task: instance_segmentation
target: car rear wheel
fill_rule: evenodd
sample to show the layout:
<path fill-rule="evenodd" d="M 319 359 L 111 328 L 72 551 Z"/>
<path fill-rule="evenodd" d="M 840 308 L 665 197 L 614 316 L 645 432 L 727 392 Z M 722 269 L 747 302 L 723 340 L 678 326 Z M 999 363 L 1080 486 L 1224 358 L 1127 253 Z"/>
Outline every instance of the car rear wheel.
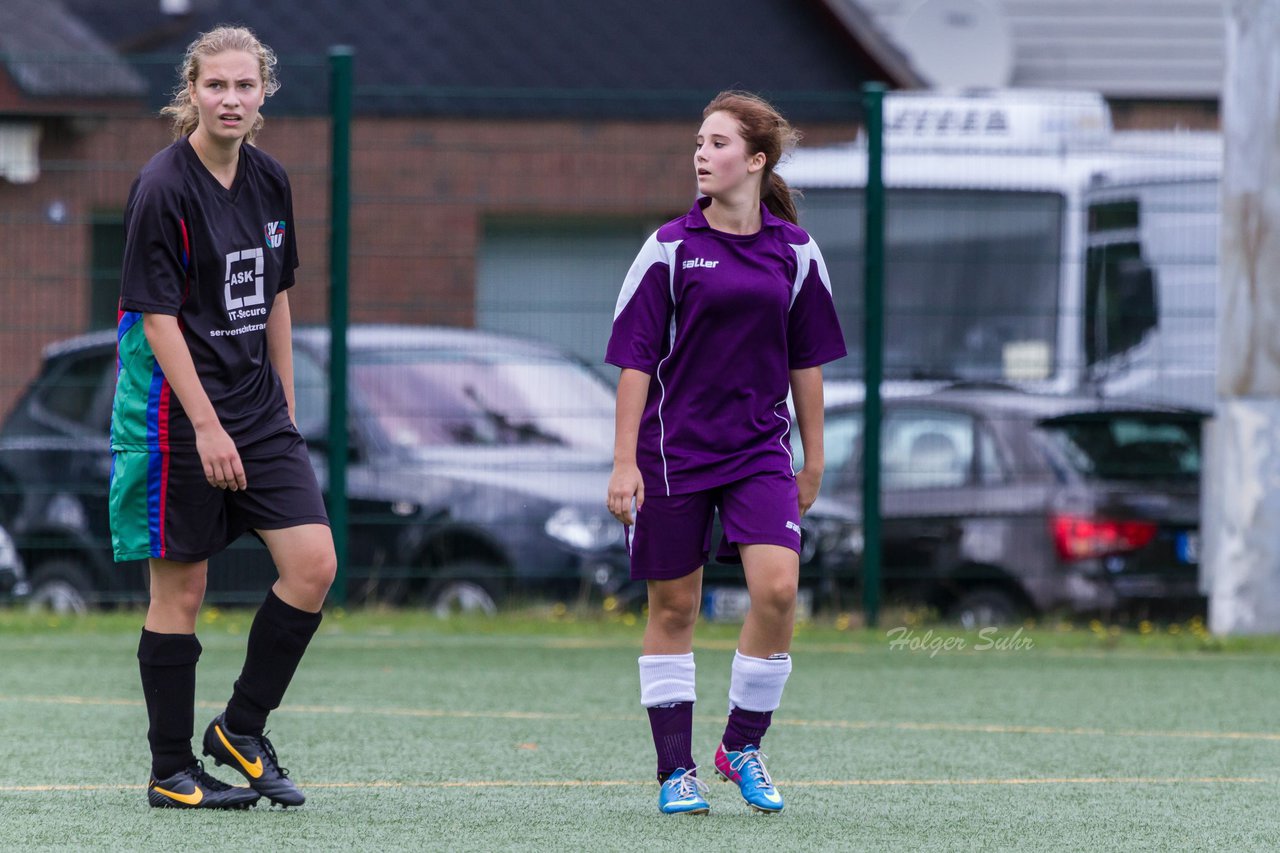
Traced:
<path fill-rule="evenodd" d="M 441 618 L 456 614 L 482 614 L 486 616 L 496 616 L 501 597 L 501 586 L 498 580 L 501 570 L 491 565 L 470 562 L 447 566 L 435 573 L 425 592 L 426 607 Z"/>
<path fill-rule="evenodd" d="M 1022 608 L 1012 596 L 1000 589 L 986 587 L 972 590 L 962 595 L 951 608 L 950 617 L 967 630 L 981 630 L 982 628 L 1006 625 L 1022 620 Z"/>
<path fill-rule="evenodd" d="M 70 560 L 59 559 L 42 564 L 32 573 L 31 582 L 32 591 L 28 599 L 28 607 L 34 611 L 46 611 L 61 614 L 87 614 L 89 597 L 92 587 L 88 575 L 78 563 Z"/>

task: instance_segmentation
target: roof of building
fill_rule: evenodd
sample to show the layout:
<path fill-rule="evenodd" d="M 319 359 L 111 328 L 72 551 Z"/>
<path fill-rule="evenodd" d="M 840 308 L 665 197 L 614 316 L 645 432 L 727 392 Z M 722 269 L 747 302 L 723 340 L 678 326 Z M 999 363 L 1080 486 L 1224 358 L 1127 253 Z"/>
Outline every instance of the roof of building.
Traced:
<path fill-rule="evenodd" d="M 332 44 L 354 47 L 357 114 L 412 114 L 685 118 L 723 88 L 746 88 L 769 96 L 793 119 L 810 120 L 856 118 L 859 86 L 868 79 L 911 86 L 908 65 L 875 34 L 852 29 L 830 0 L 548 0 L 362 0 L 191 0 L 185 15 L 164 15 L 157 0 L 65 0 L 66 4 L 117 49 L 134 60 L 155 93 L 172 89 L 176 58 L 196 34 L 221 22 L 249 25 L 281 58 L 282 89 L 271 102 L 274 112 L 320 112 L 326 107 L 324 56 Z"/>
<path fill-rule="evenodd" d="M 1011 78 L 1002 85 L 1014 87 L 1091 90 L 1112 98 L 1187 100 L 1219 99 L 1224 76 L 1226 8 L 1225 0 L 926 0 L 832 0 L 862 7 L 883 36 L 895 44 L 929 85 L 950 86 L 951 81 L 932 79 L 923 70 L 929 58 L 914 55 L 905 32 L 908 19 L 930 4 L 944 15 L 950 2 L 956 14 L 984 7 L 1009 32 L 1012 50 Z"/>
<path fill-rule="evenodd" d="M 69 12 L 61 0 L 5 0 L 0 6 L 0 64 L 23 95 L 30 98 L 128 98 L 141 96 L 145 91 L 145 81 L 105 43 L 101 37 L 82 20 Z"/>

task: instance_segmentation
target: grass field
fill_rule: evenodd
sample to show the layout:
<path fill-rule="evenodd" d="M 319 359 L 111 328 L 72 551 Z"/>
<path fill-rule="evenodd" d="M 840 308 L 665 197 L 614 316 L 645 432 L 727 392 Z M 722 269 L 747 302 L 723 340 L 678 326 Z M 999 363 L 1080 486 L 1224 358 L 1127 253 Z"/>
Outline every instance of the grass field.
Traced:
<path fill-rule="evenodd" d="M 865 630 L 810 624 L 796 637 L 794 673 L 764 748 L 788 809 L 780 816 L 753 816 L 727 784 L 712 782 L 710 816 L 673 818 L 657 814 L 651 740 L 638 699 L 636 664 L 641 627 L 618 620 L 557 618 L 533 611 L 491 621 L 440 621 L 414 613 L 330 614 L 270 728 L 281 757 L 310 798 L 302 809 L 219 813 L 156 811 L 145 807 L 146 725 L 134 656 L 141 615 L 129 612 L 62 621 L 0 610 L 0 848 L 483 850 L 1045 850 L 1276 849 L 1280 844 L 1280 639 L 1213 641 L 1195 625 L 1117 633 L 1096 625 L 965 636 L 948 627 Z M 208 611 L 201 628 L 197 731 L 224 703 L 241 661 L 249 613 Z M 695 753 L 707 766 L 723 724 L 733 628 L 700 626 Z"/>

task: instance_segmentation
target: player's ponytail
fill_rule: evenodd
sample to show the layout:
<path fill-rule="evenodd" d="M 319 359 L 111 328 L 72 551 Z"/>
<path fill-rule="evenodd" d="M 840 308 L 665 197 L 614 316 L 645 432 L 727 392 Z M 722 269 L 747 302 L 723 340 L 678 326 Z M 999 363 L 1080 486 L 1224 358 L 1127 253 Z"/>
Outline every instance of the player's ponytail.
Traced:
<path fill-rule="evenodd" d="M 770 170 L 766 181 L 762 189 L 763 201 L 769 211 L 779 218 L 798 225 L 798 215 L 795 201 L 795 197 L 799 195 L 798 191 L 793 191 L 786 183 L 781 176 Z"/>
<path fill-rule="evenodd" d="M 242 51 L 251 55 L 257 61 L 263 84 L 264 96 L 270 96 L 279 89 L 279 82 L 275 74 L 277 59 L 273 51 L 259 40 L 250 28 L 221 26 L 198 36 L 188 47 L 178 70 L 179 80 L 169 105 L 161 109 L 161 115 L 171 118 L 175 139 L 190 135 L 198 125 L 198 109 L 191 97 L 189 86 L 199 78 L 201 59 L 231 50 Z M 260 112 L 245 138 L 251 142 L 265 122 Z"/>
<path fill-rule="evenodd" d="M 717 95 L 703 111 L 703 119 L 716 112 L 725 112 L 738 120 L 749 156 L 762 151 L 767 158 L 762 178 L 761 191 L 762 200 L 772 214 L 788 222 L 797 223 L 798 219 L 795 201 L 799 193 L 791 189 L 774 169 L 784 155 L 798 143 L 801 135 L 771 104 L 754 94 L 740 91 L 725 91 Z"/>

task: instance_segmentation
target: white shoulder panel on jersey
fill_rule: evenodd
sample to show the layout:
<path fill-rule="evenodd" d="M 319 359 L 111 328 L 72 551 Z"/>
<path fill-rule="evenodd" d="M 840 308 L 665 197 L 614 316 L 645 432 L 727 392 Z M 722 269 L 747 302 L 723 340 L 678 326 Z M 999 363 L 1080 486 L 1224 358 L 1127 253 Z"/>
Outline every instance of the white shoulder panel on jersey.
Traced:
<path fill-rule="evenodd" d="M 654 264 L 661 263 L 666 265 L 668 273 L 668 282 L 674 302 L 674 273 L 675 267 L 673 261 L 676 249 L 682 241 L 679 240 L 667 243 L 659 242 L 656 230 L 645 242 L 633 263 L 625 279 L 615 307 L 614 320 L 619 316 L 633 297 L 645 275 Z"/>
<path fill-rule="evenodd" d="M 821 252 L 816 242 L 812 238 L 805 244 L 801 245 L 789 244 L 797 256 L 797 271 L 792 290 L 789 308 L 793 305 L 799 293 L 808 274 L 811 261 L 816 263 L 820 279 L 829 294 L 833 292 L 828 272 Z"/>

